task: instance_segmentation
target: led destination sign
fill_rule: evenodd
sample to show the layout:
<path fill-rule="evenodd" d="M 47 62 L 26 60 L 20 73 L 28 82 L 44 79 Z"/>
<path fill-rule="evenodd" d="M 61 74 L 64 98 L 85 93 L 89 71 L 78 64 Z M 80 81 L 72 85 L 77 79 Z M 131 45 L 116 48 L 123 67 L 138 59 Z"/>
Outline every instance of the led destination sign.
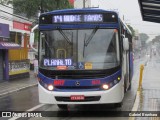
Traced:
<path fill-rule="evenodd" d="M 69 22 L 67 23 L 72 22 L 103 22 L 103 14 L 78 14 L 74 15 L 54 15 L 52 18 L 52 23 L 66 23 Z"/>
<path fill-rule="evenodd" d="M 44 59 L 44 66 L 71 66 L 72 64 L 72 60 L 70 59 Z"/>
<path fill-rule="evenodd" d="M 118 18 L 117 14 L 113 12 L 91 13 L 84 12 L 82 13 L 78 13 L 77 11 L 77 13 L 55 14 L 43 14 L 40 16 L 39 23 L 40 25 L 44 24 L 42 25 L 49 24 L 71 24 L 69 23 L 78 24 L 76 23 L 85 24 L 90 24 L 88 23 L 95 24 L 99 23 L 101 24 L 114 23 L 118 23 Z"/>

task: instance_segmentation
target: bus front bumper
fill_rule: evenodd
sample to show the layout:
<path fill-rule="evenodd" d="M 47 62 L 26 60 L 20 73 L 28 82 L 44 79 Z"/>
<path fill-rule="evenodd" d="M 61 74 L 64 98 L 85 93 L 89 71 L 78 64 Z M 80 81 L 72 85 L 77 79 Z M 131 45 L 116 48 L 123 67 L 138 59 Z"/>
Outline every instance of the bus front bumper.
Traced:
<path fill-rule="evenodd" d="M 70 92 L 65 92 L 49 91 L 47 90 L 39 84 L 38 83 L 39 95 L 39 101 L 40 103 L 49 104 L 107 104 L 118 103 L 122 102 L 124 95 L 124 90 L 122 82 L 122 79 L 120 82 L 110 89 L 109 90 L 99 91 L 92 91 Z M 77 101 L 77 100 L 74 101 L 70 100 L 71 95 L 72 96 L 84 96 L 86 98 L 90 98 L 87 100 L 81 100 Z"/>

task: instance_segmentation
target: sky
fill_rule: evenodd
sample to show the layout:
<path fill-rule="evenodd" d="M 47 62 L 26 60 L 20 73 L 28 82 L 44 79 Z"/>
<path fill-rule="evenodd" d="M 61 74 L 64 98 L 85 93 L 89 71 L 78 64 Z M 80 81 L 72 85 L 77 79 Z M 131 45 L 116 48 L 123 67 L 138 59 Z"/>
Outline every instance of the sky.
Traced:
<path fill-rule="evenodd" d="M 156 23 L 143 21 L 142 18 L 138 2 L 138 0 L 91 0 L 94 2 L 98 5 L 99 5 L 99 8 L 113 10 L 111 9 L 118 11 L 120 16 L 121 16 L 122 20 L 124 16 L 124 21 L 128 24 L 132 26 L 133 28 L 138 30 L 139 33 L 145 33 L 150 37 L 149 40 L 152 40 L 155 36 L 160 35 L 160 24 Z"/>

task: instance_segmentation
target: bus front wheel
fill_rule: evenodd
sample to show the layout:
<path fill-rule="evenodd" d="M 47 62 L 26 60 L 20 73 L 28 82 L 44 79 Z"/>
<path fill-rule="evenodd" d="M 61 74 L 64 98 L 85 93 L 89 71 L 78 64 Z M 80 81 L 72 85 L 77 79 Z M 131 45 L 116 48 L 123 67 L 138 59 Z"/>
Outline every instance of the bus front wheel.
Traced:
<path fill-rule="evenodd" d="M 57 106 L 61 109 L 67 110 L 67 105 L 65 104 L 57 104 Z"/>
<path fill-rule="evenodd" d="M 121 108 L 123 103 L 121 102 L 119 103 L 115 103 L 114 106 L 116 108 Z"/>

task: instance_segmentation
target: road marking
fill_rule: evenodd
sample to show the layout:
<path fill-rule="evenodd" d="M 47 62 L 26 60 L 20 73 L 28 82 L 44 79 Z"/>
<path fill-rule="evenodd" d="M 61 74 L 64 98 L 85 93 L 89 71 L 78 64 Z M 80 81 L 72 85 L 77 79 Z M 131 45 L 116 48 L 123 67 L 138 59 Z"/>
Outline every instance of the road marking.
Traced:
<path fill-rule="evenodd" d="M 36 106 L 26 111 L 33 111 L 45 105 L 46 104 L 40 104 Z"/>
<path fill-rule="evenodd" d="M 138 110 L 140 98 L 140 91 L 137 91 L 136 98 L 136 100 L 135 101 L 132 109 L 131 112 L 134 111 L 134 112 Z M 129 117 L 129 119 L 127 120 L 135 120 L 135 117 L 131 117 L 133 116 Z"/>
<path fill-rule="evenodd" d="M 140 97 L 140 91 L 137 91 L 136 98 L 135 102 L 133 106 L 132 111 L 137 111 L 138 109 Z"/>
<path fill-rule="evenodd" d="M 35 110 L 45 105 L 46 104 L 40 104 L 36 106 L 30 109 L 29 109 L 23 113 L 27 113 Z M 20 118 L 21 117 L 13 117 L 9 119 L 7 120 L 16 120 Z"/>
<path fill-rule="evenodd" d="M 15 92 L 22 90 L 26 88 L 33 87 L 31 86 L 36 86 L 38 84 L 36 83 L 31 85 L 25 86 L 21 86 L 23 87 L 17 88 L 16 89 L 14 88 L 12 89 L 15 89 L 7 92 L 4 92 L 1 94 L 0 95 L 1 96 Z M 19 87 L 18 85 L 17 87 Z M 5 90 L 4 89 L 4 91 L 5 91 Z"/>

